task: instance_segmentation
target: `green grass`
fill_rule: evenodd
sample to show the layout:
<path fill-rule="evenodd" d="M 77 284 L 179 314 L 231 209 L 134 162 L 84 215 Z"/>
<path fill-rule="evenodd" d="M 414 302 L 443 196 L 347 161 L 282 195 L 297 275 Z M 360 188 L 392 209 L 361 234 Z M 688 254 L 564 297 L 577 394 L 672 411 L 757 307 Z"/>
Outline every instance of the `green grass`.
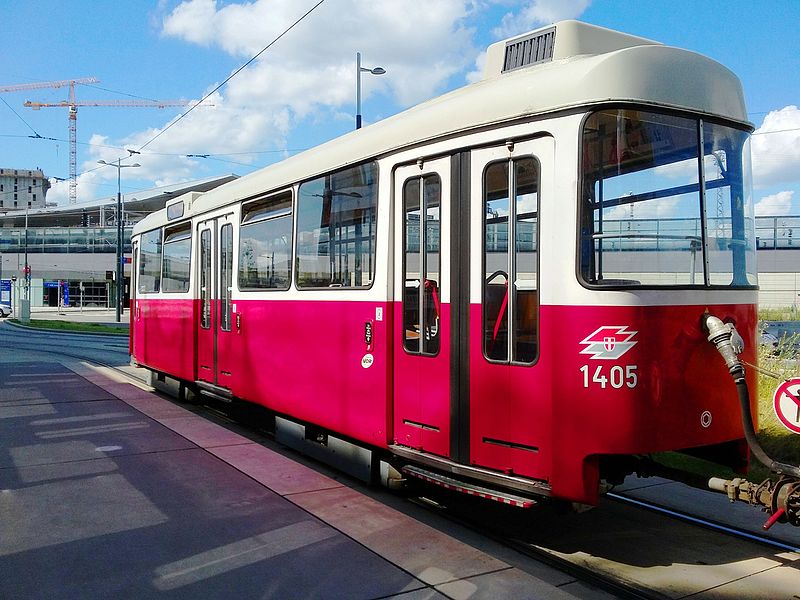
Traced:
<path fill-rule="evenodd" d="M 758 313 L 759 321 L 793 321 L 800 320 L 800 311 L 795 307 L 773 308 L 759 308 Z"/>
<path fill-rule="evenodd" d="M 768 455 L 775 460 L 794 465 L 800 464 L 800 435 L 791 432 L 780 423 L 773 408 L 773 394 L 784 378 L 800 377 L 800 362 L 791 350 L 797 336 L 783 337 L 779 344 L 777 354 L 769 355 L 762 347 L 759 357 L 759 366 L 780 376 L 780 380 L 763 373 L 758 374 L 758 388 L 759 408 L 758 415 L 759 429 L 758 438 Z M 770 473 L 756 461 L 751 463 L 751 474 L 755 480 L 766 478 Z"/>
<path fill-rule="evenodd" d="M 127 336 L 129 333 L 129 328 L 127 325 L 122 327 L 117 327 L 96 323 L 78 322 L 74 322 L 51 320 L 40 320 L 32 319 L 26 326 L 40 329 L 73 332 L 96 333 L 108 333 Z M 17 319 L 12 319 L 11 321 L 18 324 L 23 324 Z"/>

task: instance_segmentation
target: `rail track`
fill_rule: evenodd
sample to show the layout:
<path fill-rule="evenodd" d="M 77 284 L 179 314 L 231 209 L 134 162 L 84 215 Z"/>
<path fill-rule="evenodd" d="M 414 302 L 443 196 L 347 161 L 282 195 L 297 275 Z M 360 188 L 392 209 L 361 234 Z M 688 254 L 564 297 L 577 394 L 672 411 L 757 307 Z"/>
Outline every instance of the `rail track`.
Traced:
<path fill-rule="evenodd" d="M 426 490 L 419 496 L 409 497 L 410 501 L 435 511 L 443 517 L 509 548 L 526 557 L 554 568 L 615 597 L 640 600 L 662 600 L 689 597 L 703 592 L 692 581 L 713 580 L 715 571 L 735 569 L 737 564 L 752 559 L 766 559 L 800 552 L 800 548 L 765 535 L 758 535 L 693 515 L 615 493 L 607 495 L 600 507 L 581 515 L 560 514 L 557 508 L 544 506 L 526 510 L 503 507 L 490 509 L 471 498 L 459 498 L 454 493 Z M 750 572 L 732 577 L 731 582 L 755 574 Z M 720 594 L 720 598 L 744 598 L 749 596 Z M 558 534 L 561 528 L 567 541 Z M 542 507 L 544 514 L 535 514 Z M 706 560 L 696 559 L 703 554 Z"/>
<path fill-rule="evenodd" d="M 611 499 L 662 514 L 706 528 L 758 543 L 777 550 L 800 553 L 800 544 L 792 544 L 783 542 L 767 535 L 755 534 L 724 523 L 696 516 L 683 511 L 673 509 L 654 503 L 630 497 L 622 493 L 609 492 L 605 495 Z"/>
<path fill-rule="evenodd" d="M 75 333 L 57 330 L 46 330 L 30 328 L 4 322 L 0 331 L 0 336 L 9 338 L 6 347 L 11 347 L 15 350 L 22 350 L 89 361 L 97 365 L 109 368 L 140 383 L 148 383 L 143 375 L 137 377 L 137 372 L 124 361 L 128 354 L 128 338 L 109 334 L 83 333 Z M 119 354 L 119 361 L 111 361 L 105 358 L 110 353 Z M 59 343 L 63 341 L 71 344 Z"/>

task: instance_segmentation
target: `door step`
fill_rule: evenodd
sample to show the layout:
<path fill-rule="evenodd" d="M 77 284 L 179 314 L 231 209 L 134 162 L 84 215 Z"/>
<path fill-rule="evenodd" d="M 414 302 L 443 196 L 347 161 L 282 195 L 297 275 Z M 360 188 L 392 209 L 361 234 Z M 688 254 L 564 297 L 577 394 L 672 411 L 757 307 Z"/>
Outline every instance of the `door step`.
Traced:
<path fill-rule="evenodd" d="M 449 490 L 521 508 L 530 508 L 536 505 L 536 500 L 471 484 L 437 473 L 426 470 L 416 466 L 409 465 L 402 467 L 401 471 L 408 476 L 423 480 Z"/>
<path fill-rule="evenodd" d="M 229 403 L 233 401 L 233 393 L 228 389 L 203 381 L 194 381 L 201 395 L 202 394 L 214 398 L 221 401 Z"/>
<path fill-rule="evenodd" d="M 503 473 L 481 467 L 457 463 L 449 459 L 400 445 L 394 444 L 389 446 L 390 451 L 397 456 L 407 461 L 433 469 L 439 472 L 446 472 L 461 479 L 467 479 L 479 481 L 495 489 L 507 489 L 524 494 L 528 497 L 550 496 L 551 492 L 550 486 L 545 482 Z"/>

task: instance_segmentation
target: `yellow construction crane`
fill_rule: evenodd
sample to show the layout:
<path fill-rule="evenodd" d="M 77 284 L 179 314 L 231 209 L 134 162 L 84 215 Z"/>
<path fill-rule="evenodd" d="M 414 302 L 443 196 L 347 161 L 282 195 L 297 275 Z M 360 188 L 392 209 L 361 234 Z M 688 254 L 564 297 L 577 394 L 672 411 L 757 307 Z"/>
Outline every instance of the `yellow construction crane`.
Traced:
<path fill-rule="evenodd" d="M 96 83 L 100 81 L 93 77 L 56 81 L 31 83 L 8 86 L 0 86 L 0 93 L 28 90 L 33 89 L 69 87 L 69 95 L 67 100 L 54 103 L 46 103 L 26 101 L 23 105 L 36 110 L 47 107 L 59 107 L 68 109 L 69 129 L 69 204 L 75 204 L 77 199 L 77 107 L 138 107 L 161 108 L 177 106 L 186 106 L 190 102 L 183 100 L 157 101 L 141 100 L 75 101 L 75 84 L 84 84 Z"/>

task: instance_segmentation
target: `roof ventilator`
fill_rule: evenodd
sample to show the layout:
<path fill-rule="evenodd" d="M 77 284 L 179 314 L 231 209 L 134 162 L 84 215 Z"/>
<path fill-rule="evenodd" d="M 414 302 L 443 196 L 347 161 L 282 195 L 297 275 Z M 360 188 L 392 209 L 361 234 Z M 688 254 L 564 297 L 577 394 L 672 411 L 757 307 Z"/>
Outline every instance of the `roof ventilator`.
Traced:
<path fill-rule="evenodd" d="M 523 38 L 510 41 L 506 43 L 504 60 L 502 72 L 506 72 L 541 63 L 552 61 L 555 42 L 556 28 L 552 27 L 532 34 Z"/>

